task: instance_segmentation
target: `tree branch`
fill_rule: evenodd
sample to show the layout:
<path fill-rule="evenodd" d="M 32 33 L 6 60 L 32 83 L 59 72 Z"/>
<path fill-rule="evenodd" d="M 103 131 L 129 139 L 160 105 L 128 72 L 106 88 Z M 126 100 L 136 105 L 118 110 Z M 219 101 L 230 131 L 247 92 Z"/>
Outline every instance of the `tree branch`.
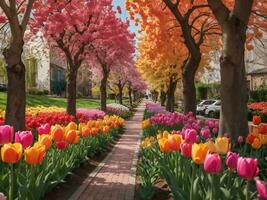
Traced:
<path fill-rule="evenodd" d="M 213 13 L 218 21 L 221 27 L 227 19 L 230 13 L 229 9 L 225 6 L 221 0 L 207 0 Z"/>
<path fill-rule="evenodd" d="M 28 3 L 26 10 L 24 14 L 23 21 L 22 19 L 21 26 L 23 30 L 24 33 L 25 31 L 27 27 L 27 26 L 30 16 L 33 5 L 33 4 L 35 0 L 29 0 Z"/>

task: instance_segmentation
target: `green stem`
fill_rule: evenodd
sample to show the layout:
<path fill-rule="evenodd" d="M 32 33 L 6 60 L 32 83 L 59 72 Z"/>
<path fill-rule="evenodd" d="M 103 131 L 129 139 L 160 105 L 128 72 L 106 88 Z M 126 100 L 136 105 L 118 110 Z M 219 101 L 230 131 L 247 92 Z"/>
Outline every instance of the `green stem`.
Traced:
<path fill-rule="evenodd" d="M 246 191 L 246 200 L 249 200 L 249 180 L 247 180 Z"/>
<path fill-rule="evenodd" d="M 193 164 L 192 167 L 191 181 L 190 196 L 190 200 L 193 200 L 194 198 L 193 191 L 193 187 L 195 176 L 195 164 Z"/>
<path fill-rule="evenodd" d="M 215 180 L 215 175 L 211 175 L 211 191 L 210 200 L 214 200 L 215 198 L 215 183 L 214 178 Z"/>
<path fill-rule="evenodd" d="M 9 183 L 9 200 L 14 200 L 14 164 L 11 164 L 10 167 Z"/>

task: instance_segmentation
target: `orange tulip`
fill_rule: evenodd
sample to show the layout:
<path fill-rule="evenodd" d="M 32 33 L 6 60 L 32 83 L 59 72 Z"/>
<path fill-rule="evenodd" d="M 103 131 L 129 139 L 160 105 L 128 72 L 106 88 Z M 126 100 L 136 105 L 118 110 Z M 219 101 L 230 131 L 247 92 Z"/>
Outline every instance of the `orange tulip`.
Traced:
<path fill-rule="evenodd" d="M 38 141 L 45 146 L 46 150 L 47 150 L 51 147 L 52 143 L 52 139 L 50 135 L 46 135 L 44 134 L 39 136 L 39 140 Z"/>
<path fill-rule="evenodd" d="M 1 157 L 3 162 L 11 164 L 15 163 L 19 161 L 22 155 L 23 148 L 21 144 L 19 143 L 7 143 L 9 144 L 4 144 L 1 149 Z"/>
<path fill-rule="evenodd" d="M 78 144 L 80 139 L 80 136 L 78 134 L 75 138 L 75 141 L 74 139 L 73 144 Z"/>
<path fill-rule="evenodd" d="M 77 126 L 75 122 L 71 122 L 67 125 L 66 130 L 76 130 L 77 128 Z"/>
<path fill-rule="evenodd" d="M 173 135 L 169 135 L 168 140 L 169 146 L 172 151 L 178 151 L 180 150 L 180 146 L 183 140 L 181 135 L 177 134 L 171 134 Z"/>
<path fill-rule="evenodd" d="M 33 147 L 27 148 L 25 151 L 25 160 L 27 164 L 32 165 L 36 165 L 41 164 L 41 163 L 43 160 L 45 156 L 46 151 L 44 150 L 46 149 L 45 145 L 44 145 L 39 142 L 38 142 L 36 143 L 35 143 Z"/>
<path fill-rule="evenodd" d="M 252 120 L 254 125 L 259 125 L 261 122 L 261 117 L 259 116 L 253 116 L 253 120 Z"/>
<path fill-rule="evenodd" d="M 89 128 L 87 127 L 83 127 L 81 131 L 82 136 L 84 137 L 88 137 L 89 136 L 91 132 Z"/>
<path fill-rule="evenodd" d="M 195 163 L 201 165 L 199 164 L 203 164 L 205 160 L 207 154 L 209 150 L 208 148 L 205 144 L 199 143 L 201 144 L 195 144 L 197 143 L 193 144 L 192 149 L 192 158 Z"/>
<path fill-rule="evenodd" d="M 262 144 L 259 138 L 256 137 L 251 145 L 254 149 L 259 149 L 262 145 Z"/>
<path fill-rule="evenodd" d="M 85 127 L 87 127 L 87 124 L 83 123 L 80 123 L 78 129 L 81 133 L 83 131 L 81 130 Z"/>
<path fill-rule="evenodd" d="M 76 130 L 70 130 L 66 133 L 65 138 L 65 140 L 69 143 L 74 143 L 76 139 L 76 138 L 78 135 Z"/>
<path fill-rule="evenodd" d="M 102 129 L 103 134 L 104 133 L 108 133 L 110 130 L 109 126 L 104 126 Z"/>
<path fill-rule="evenodd" d="M 171 149 L 169 145 L 168 139 L 164 138 L 162 138 L 158 140 L 158 142 L 161 152 L 167 153 L 171 151 Z"/>
<path fill-rule="evenodd" d="M 52 138 L 56 141 L 60 141 L 64 140 L 65 131 L 63 127 L 59 125 L 56 125 L 52 127 L 51 130 L 51 134 Z"/>

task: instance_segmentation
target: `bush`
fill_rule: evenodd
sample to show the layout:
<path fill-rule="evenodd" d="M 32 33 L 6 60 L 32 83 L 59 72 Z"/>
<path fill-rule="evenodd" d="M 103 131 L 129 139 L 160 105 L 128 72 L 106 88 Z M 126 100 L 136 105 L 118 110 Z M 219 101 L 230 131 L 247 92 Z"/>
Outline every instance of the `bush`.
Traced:
<path fill-rule="evenodd" d="M 207 99 L 208 90 L 208 86 L 204 85 L 200 85 L 198 86 L 197 87 L 197 99 L 201 100 L 206 99 Z"/>
<path fill-rule="evenodd" d="M 261 88 L 259 89 L 254 91 L 250 91 L 249 97 L 250 95 L 250 100 L 254 102 L 265 101 L 267 101 L 267 89 L 265 88 Z"/>
<path fill-rule="evenodd" d="M 29 94 L 34 95 L 48 95 L 49 93 L 49 91 L 47 90 L 41 90 L 37 88 L 29 88 L 28 91 Z"/>

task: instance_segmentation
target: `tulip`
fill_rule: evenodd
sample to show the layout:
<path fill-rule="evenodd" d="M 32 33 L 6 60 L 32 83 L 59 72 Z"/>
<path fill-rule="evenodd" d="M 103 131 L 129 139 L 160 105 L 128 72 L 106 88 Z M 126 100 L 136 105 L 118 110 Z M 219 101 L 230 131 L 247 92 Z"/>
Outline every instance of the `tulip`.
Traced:
<path fill-rule="evenodd" d="M 210 130 L 209 128 L 202 128 L 201 130 L 201 134 L 204 139 L 207 139 L 211 137 Z"/>
<path fill-rule="evenodd" d="M 50 124 L 46 123 L 47 124 L 41 125 L 38 129 L 38 134 L 40 135 L 45 134 L 49 134 L 51 129 L 51 128 Z"/>
<path fill-rule="evenodd" d="M 219 154 L 208 154 L 205 159 L 204 164 L 204 169 L 207 173 L 216 174 L 220 173 L 222 167 L 221 166 L 221 159 Z"/>
<path fill-rule="evenodd" d="M 263 200 L 267 200 L 267 190 L 266 183 L 262 181 L 258 180 L 256 180 L 256 185 L 257 191 L 260 196 Z"/>
<path fill-rule="evenodd" d="M 173 134 L 173 135 L 170 134 L 168 138 L 168 143 L 170 144 L 168 144 L 171 150 L 174 151 L 178 151 L 180 150 L 180 146 L 182 142 L 182 136 L 177 134 Z"/>
<path fill-rule="evenodd" d="M 2 193 L 0 193 L 0 200 L 6 200 L 6 198 L 4 194 Z"/>
<path fill-rule="evenodd" d="M 47 150 L 51 147 L 52 143 L 52 139 L 50 135 L 40 135 L 38 141 L 45 146 L 46 150 Z"/>
<path fill-rule="evenodd" d="M 181 151 L 182 155 L 186 157 L 186 158 L 190 158 L 191 157 L 192 149 L 192 145 L 188 143 L 182 143 L 181 146 Z"/>
<path fill-rule="evenodd" d="M 215 143 L 216 149 L 216 153 L 222 154 L 226 154 L 229 151 L 230 147 L 230 142 L 228 138 L 226 137 L 218 137 L 217 139 L 216 137 Z"/>
<path fill-rule="evenodd" d="M 251 145 L 254 149 L 259 149 L 262 145 L 262 144 L 259 138 L 256 137 Z"/>
<path fill-rule="evenodd" d="M 208 152 L 208 148 L 205 144 L 199 143 L 201 144 L 195 144 L 197 143 L 193 144 L 192 149 L 192 157 L 193 161 L 197 164 L 203 164 L 206 156 Z"/>
<path fill-rule="evenodd" d="M 1 149 L 1 157 L 3 162 L 11 164 L 18 162 L 20 159 L 21 158 L 23 149 L 21 144 L 20 143 L 16 143 L 12 144 L 13 143 L 7 143 L 9 144 L 4 144 L 2 148 Z"/>
<path fill-rule="evenodd" d="M 25 160 L 27 164 L 32 165 L 37 165 L 41 164 L 41 163 L 43 160 L 45 156 L 45 153 L 46 147 L 42 144 L 38 142 L 33 145 L 35 146 L 25 149 Z"/>
<path fill-rule="evenodd" d="M 237 172 L 239 176 L 245 179 L 250 180 L 251 180 L 257 176 L 259 171 L 258 164 L 258 160 L 256 159 L 243 157 L 239 157 L 238 159 L 237 166 Z"/>
<path fill-rule="evenodd" d="M 211 140 L 210 140 L 205 143 L 208 148 L 210 153 L 212 153 L 216 152 L 216 147 L 213 141 Z"/>
<path fill-rule="evenodd" d="M 218 134 L 218 128 L 216 127 L 215 126 L 212 130 L 213 134 L 216 135 Z"/>
<path fill-rule="evenodd" d="M 169 144 L 168 139 L 164 138 L 162 138 L 158 140 L 158 142 L 161 152 L 167 153 L 171 151 Z"/>
<path fill-rule="evenodd" d="M 242 144 L 244 140 L 243 136 L 239 136 L 238 139 L 238 143 L 241 144 Z"/>
<path fill-rule="evenodd" d="M 33 139 L 33 135 L 31 131 L 23 131 L 21 132 L 16 132 L 15 137 L 15 142 L 17 143 L 21 143 L 24 149 L 25 149 L 30 146 L 32 145 Z"/>
<path fill-rule="evenodd" d="M 258 127 L 258 132 L 261 134 L 267 134 L 267 124 L 260 124 Z"/>
<path fill-rule="evenodd" d="M 64 128 L 59 125 L 56 125 L 52 127 L 51 131 L 51 135 L 52 137 L 56 142 L 64 140 L 65 135 L 64 134 Z"/>
<path fill-rule="evenodd" d="M 77 128 L 77 127 L 76 123 L 72 122 L 71 122 L 67 125 L 66 130 L 66 132 L 72 130 L 76 130 Z"/>
<path fill-rule="evenodd" d="M 80 139 L 80 136 L 78 134 L 75 138 L 75 141 L 74 139 L 73 144 L 78 144 Z"/>
<path fill-rule="evenodd" d="M 197 131 L 194 129 L 186 129 L 184 133 L 184 137 L 186 142 L 189 143 L 194 144 L 192 143 L 197 143 L 198 139 Z"/>
<path fill-rule="evenodd" d="M 232 169 L 236 169 L 237 167 L 237 163 L 239 156 L 237 153 L 232 152 L 228 152 L 225 159 L 225 162 L 228 168 Z"/>
<path fill-rule="evenodd" d="M 261 122 L 261 117 L 259 116 L 253 116 L 253 119 L 252 120 L 254 125 L 259 125 Z"/>
<path fill-rule="evenodd" d="M 251 145 L 254 141 L 254 139 L 257 137 L 255 136 L 254 135 L 250 133 L 247 137 L 246 139 L 247 143 Z"/>
<path fill-rule="evenodd" d="M 63 150 L 67 149 L 68 145 L 68 142 L 64 141 L 59 141 L 57 142 L 56 143 L 56 147 L 61 150 Z"/>
<path fill-rule="evenodd" d="M 76 143 L 77 144 L 79 140 L 78 138 L 79 138 L 78 134 L 79 132 L 75 130 L 70 130 L 66 133 L 65 140 L 69 143 Z"/>
<path fill-rule="evenodd" d="M 2 125 L 4 126 L 0 126 L 0 145 L 3 144 L 11 143 L 13 139 L 14 135 L 14 128 L 8 125 Z"/>

